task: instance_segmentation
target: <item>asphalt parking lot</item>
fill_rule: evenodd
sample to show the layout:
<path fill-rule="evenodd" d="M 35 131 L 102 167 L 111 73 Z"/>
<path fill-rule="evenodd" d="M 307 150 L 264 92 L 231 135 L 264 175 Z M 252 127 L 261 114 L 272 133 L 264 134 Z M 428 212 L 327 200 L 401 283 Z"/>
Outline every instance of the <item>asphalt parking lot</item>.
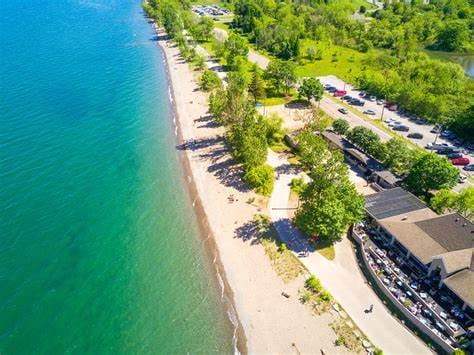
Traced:
<path fill-rule="evenodd" d="M 434 128 L 434 124 L 414 122 L 408 119 L 408 117 L 398 112 L 391 111 L 387 108 L 380 105 L 375 102 L 359 96 L 361 91 L 355 88 L 333 75 L 318 77 L 323 85 L 330 85 L 335 87 L 339 90 L 345 90 L 349 96 L 360 99 L 365 103 L 364 106 L 351 106 L 362 113 L 367 110 L 373 110 L 376 115 L 365 115 L 370 119 L 380 119 L 382 116 L 382 109 L 383 111 L 383 120 L 384 122 L 391 119 L 409 128 L 408 132 L 395 131 L 396 133 L 408 139 L 413 143 L 420 147 L 424 148 L 427 144 L 435 142 L 438 143 L 445 143 L 463 149 L 463 154 L 470 159 L 472 165 L 474 162 L 474 151 L 470 151 L 456 145 L 452 142 L 440 137 L 436 137 L 436 134 L 430 132 Z M 423 139 L 414 139 L 406 137 L 411 133 L 419 133 L 423 135 Z M 380 135 L 380 129 L 375 126 L 372 126 L 374 132 Z M 462 174 L 469 174 L 474 175 L 474 172 L 466 172 L 460 167 Z M 383 136 L 381 136 L 382 140 L 386 141 L 385 132 Z M 462 187 L 468 184 L 458 184 Z M 389 127 L 387 123 L 384 124 Z"/>

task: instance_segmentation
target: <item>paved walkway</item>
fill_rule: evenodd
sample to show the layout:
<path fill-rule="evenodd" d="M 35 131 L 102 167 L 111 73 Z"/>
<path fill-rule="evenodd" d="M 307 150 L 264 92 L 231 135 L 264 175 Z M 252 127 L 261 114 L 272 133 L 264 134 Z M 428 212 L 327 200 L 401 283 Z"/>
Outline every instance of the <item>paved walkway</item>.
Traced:
<path fill-rule="evenodd" d="M 366 282 L 364 277 L 358 269 L 356 258 L 351 249 L 351 244 L 346 240 L 336 245 L 337 258 L 333 261 L 329 261 L 310 247 L 298 230 L 293 227 L 288 217 L 288 202 L 290 191 L 289 183 L 294 178 L 299 176 L 290 167 L 286 159 L 271 151 L 267 162 L 274 167 L 278 174 L 269 205 L 271 219 L 281 238 L 296 255 L 300 256 L 301 260 L 311 273 L 320 279 L 325 288 L 330 292 L 374 345 L 383 350 L 385 354 L 431 354 L 430 350 L 426 347 L 422 341 L 412 334 L 390 314 L 378 297 Z M 373 313 L 367 313 L 363 311 L 373 304 Z M 309 255 L 305 257 L 301 256 L 306 251 L 310 251 Z"/>

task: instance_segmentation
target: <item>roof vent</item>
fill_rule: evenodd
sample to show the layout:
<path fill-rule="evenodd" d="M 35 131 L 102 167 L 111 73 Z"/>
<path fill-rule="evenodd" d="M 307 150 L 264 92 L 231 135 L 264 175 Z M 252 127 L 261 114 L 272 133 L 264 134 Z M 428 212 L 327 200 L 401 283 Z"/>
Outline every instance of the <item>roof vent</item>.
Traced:
<path fill-rule="evenodd" d="M 467 223 L 463 223 L 462 226 L 465 227 L 467 226 Z"/>
<path fill-rule="evenodd" d="M 458 222 L 459 220 L 459 218 L 456 218 L 455 221 Z"/>

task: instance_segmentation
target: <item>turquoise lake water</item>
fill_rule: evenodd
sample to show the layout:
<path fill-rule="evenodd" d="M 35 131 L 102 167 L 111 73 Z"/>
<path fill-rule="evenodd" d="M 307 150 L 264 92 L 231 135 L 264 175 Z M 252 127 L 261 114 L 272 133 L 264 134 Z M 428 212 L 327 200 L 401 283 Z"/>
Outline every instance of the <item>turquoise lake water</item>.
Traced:
<path fill-rule="evenodd" d="M 70 0 L 60 1 L 2 0 L 0 4 L 0 354 L 113 353 L 233 353 L 232 327 L 227 317 L 211 261 L 205 250 L 185 185 L 176 149 L 163 57 L 153 38 L 153 31 L 142 15 L 139 0 Z"/>

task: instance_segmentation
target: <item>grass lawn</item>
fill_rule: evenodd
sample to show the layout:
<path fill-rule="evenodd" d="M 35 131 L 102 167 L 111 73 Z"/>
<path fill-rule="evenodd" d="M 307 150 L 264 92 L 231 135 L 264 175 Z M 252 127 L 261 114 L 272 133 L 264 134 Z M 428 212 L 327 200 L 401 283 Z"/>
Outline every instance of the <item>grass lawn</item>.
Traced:
<path fill-rule="evenodd" d="M 335 257 L 335 253 L 334 244 L 323 241 L 318 241 L 315 246 L 316 251 L 329 260 L 333 260 Z"/>
<path fill-rule="evenodd" d="M 354 82 L 355 78 L 363 71 L 363 60 L 368 54 L 344 47 L 335 45 L 325 41 L 317 41 L 305 39 L 301 41 L 301 53 L 305 54 L 308 47 L 312 47 L 316 49 L 320 55 L 321 59 L 310 61 L 306 59 L 301 60 L 301 63 L 297 66 L 296 73 L 298 77 L 316 76 L 335 75 L 349 82 Z"/>

